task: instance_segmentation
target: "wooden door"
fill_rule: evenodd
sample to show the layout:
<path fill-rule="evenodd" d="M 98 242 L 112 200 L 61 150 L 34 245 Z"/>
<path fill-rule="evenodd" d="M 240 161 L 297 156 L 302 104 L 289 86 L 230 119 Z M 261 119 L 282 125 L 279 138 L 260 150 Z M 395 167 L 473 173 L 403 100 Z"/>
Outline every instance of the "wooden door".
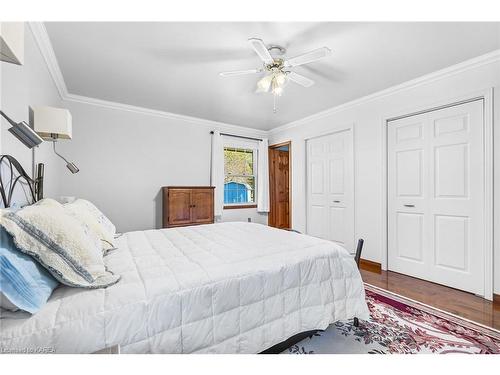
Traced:
<path fill-rule="evenodd" d="M 192 189 L 168 189 L 168 195 L 169 195 L 167 199 L 168 203 L 168 226 L 173 226 L 189 224 L 191 221 L 191 195 Z"/>
<path fill-rule="evenodd" d="M 352 129 L 342 131 L 324 136 L 311 139 L 307 141 L 307 233 L 314 236 L 333 241 L 343 246 L 350 252 L 354 253 L 354 177 L 353 173 L 354 167 Z"/>
<path fill-rule="evenodd" d="M 279 148 L 269 147 L 270 185 L 270 202 L 269 225 L 278 228 L 291 228 L 290 201 L 290 145 L 288 151 L 280 150 Z"/>
<path fill-rule="evenodd" d="M 191 195 L 192 219 L 192 223 L 198 223 L 196 224 L 207 223 L 212 223 L 213 221 L 214 200 L 213 199 L 213 189 L 193 189 Z"/>
<path fill-rule="evenodd" d="M 484 295 L 484 250 L 483 227 L 484 221 L 483 104 L 481 100 L 388 122 L 388 269 L 478 294 Z"/>

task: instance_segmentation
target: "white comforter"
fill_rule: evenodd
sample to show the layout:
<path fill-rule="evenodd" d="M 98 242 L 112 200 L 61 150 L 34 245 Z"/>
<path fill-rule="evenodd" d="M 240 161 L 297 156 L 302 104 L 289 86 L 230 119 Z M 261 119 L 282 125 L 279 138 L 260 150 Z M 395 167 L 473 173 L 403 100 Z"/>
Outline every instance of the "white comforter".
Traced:
<path fill-rule="evenodd" d="M 325 329 L 331 322 L 356 316 L 363 319 L 368 317 L 363 285 L 354 261 L 346 250 L 330 242 L 299 234 L 250 223 L 221 223 L 217 224 L 170 229 L 129 232 L 118 239 L 119 248 L 105 257 L 108 269 L 123 276 L 120 282 L 105 289 L 89 290 L 66 287 L 56 289 L 47 304 L 34 317 L 23 313 L 14 313 L 0 320 L 0 352 L 27 352 L 88 353 L 119 344 L 123 353 L 258 353 L 300 332 L 315 329 Z"/>

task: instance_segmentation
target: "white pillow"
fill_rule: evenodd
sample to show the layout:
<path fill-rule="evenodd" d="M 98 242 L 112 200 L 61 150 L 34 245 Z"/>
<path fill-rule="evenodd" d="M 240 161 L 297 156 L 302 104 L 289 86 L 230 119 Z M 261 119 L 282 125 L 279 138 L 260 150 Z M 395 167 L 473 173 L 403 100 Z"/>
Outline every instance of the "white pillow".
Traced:
<path fill-rule="evenodd" d="M 106 217 L 102 214 L 100 215 L 96 215 L 96 209 L 92 209 L 90 205 L 86 203 L 88 201 L 78 200 L 74 202 L 66 204 L 63 206 L 66 213 L 80 221 L 85 225 L 93 232 L 95 236 L 101 240 L 101 248 L 104 254 L 111 250 L 116 249 L 114 234 L 111 230 L 110 226 L 102 224 L 105 219 L 98 219 L 101 217 Z"/>
<path fill-rule="evenodd" d="M 15 243 L 19 250 L 32 256 L 58 280 L 65 285 L 88 288 L 100 288 L 109 286 L 119 281 L 120 277 L 106 270 L 104 265 L 100 241 L 89 228 L 76 219 L 66 213 L 62 205 L 55 204 L 50 200 L 44 200 L 34 205 L 28 206 L 16 212 L 10 212 L 0 216 L 0 223 L 13 237 Z"/>
<path fill-rule="evenodd" d="M 116 227 L 94 204 L 87 200 L 83 199 L 78 199 L 70 204 L 74 206 L 79 206 L 86 209 L 95 217 L 97 221 L 103 228 L 103 230 L 109 233 L 113 236 L 116 234 Z"/>
<path fill-rule="evenodd" d="M 54 199 L 49 198 L 45 198 L 35 203 L 37 205 L 46 205 L 54 207 L 61 207 L 63 206 L 61 203 Z"/>

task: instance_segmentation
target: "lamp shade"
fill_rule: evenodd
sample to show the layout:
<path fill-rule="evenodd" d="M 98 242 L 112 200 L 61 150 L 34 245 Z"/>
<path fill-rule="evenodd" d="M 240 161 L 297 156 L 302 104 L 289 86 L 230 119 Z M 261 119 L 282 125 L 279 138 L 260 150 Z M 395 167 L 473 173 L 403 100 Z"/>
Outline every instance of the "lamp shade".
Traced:
<path fill-rule="evenodd" d="M 33 124 L 35 132 L 41 136 L 45 140 L 52 140 L 55 138 L 68 139 L 72 139 L 72 120 L 71 113 L 66 109 L 44 106 L 32 107 L 33 113 Z"/>
<path fill-rule="evenodd" d="M 0 22 L 0 61 L 8 62 L 19 65 L 23 65 L 24 61 L 24 22 Z"/>

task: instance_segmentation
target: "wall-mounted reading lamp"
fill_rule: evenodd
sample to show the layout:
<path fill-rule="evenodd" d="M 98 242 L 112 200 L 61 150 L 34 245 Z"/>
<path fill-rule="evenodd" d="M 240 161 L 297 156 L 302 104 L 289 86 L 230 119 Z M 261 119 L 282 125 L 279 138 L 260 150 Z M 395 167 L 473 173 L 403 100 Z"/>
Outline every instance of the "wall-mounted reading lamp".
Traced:
<path fill-rule="evenodd" d="M 36 170 L 36 177 L 30 178 L 17 160 L 10 155 L 0 155 L 0 164 L 5 161 L 6 161 L 10 171 L 10 188 L 8 194 L 6 193 L 4 185 L 0 175 L 0 193 L 4 207 L 9 207 L 12 199 L 12 193 L 16 184 L 20 179 L 29 185 L 33 201 L 39 200 L 43 198 L 44 163 L 38 163 Z M 43 139 L 24 121 L 17 123 L 7 116 L 4 112 L 0 110 L 0 115 L 6 119 L 11 126 L 8 130 L 13 135 L 23 144 L 30 149 L 34 148 L 43 142 Z M 14 178 L 14 170 L 18 171 L 18 177 Z"/>
<path fill-rule="evenodd" d="M 4 112 L 0 110 L 0 115 L 4 117 L 8 121 L 11 126 L 8 130 L 13 135 L 27 147 L 31 149 L 36 146 L 43 142 L 43 139 L 24 121 L 17 123 L 7 116 Z"/>
<path fill-rule="evenodd" d="M 68 169 L 74 174 L 79 172 L 79 168 L 56 151 L 56 143 L 58 139 L 72 139 L 72 118 L 70 112 L 66 109 L 57 108 L 45 106 L 32 107 L 33 123 L 35 132 L 44 140 L 53 142 L 54 153 L 63 160 L 64 160 Z"/>

